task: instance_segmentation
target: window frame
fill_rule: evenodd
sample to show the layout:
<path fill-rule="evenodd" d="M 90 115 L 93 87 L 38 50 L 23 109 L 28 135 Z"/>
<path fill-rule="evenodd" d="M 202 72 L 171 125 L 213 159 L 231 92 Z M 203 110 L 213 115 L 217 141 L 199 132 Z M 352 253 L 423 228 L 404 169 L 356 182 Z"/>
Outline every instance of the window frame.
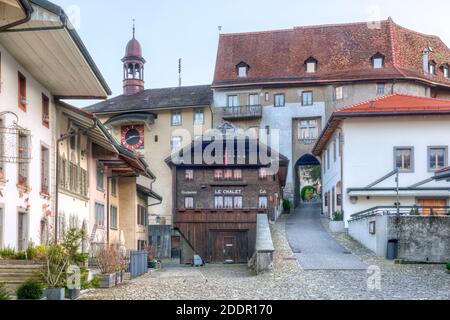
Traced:
<path fill-rule="evenodd" d="M 344 100 L 344 86 L 340 85 L 341 86 L 335 86 L 334 89 L 334 99 L 335 101 L 339 101 Z M 340 95 L 338 95 L 338 94 L 338 89 L 340 93 Z"/>
<path fill-rule="evenodd" d="M 186 169 L 185 172 L 185 181 L 194 181 L 195 177 L 195 174 L 193 169 Z"/>
<path fill-rule="evenodd" d="M 447 146 L 441 145 L 443 146 L 428 146 L 427 149 L 427 164 L 428 172 L 435 172 L 440 170 L 448 166 L 448 146 Z M 431 158 L 430 158 L 432 150 L 437 150 L 440 149 L 444 151 L 444 162 L 442 167 L 436 168 L 431 168 L 430 163 Z"/>
<path fill-rule="evenodd" d="M 248 106 L 259 106 L 260 104 L 260 95 L 257 93 L 250 93 L 248 96 Z M 257 102 L 256 104 L 252 103 L 251 102 L 252 98 L 250 97 L 256 97 L 256 102 Z"/>
<path fill-rule="evenodd" d="M 171 146 L 171 151 L 172 153 L 178 151 L 182 149 L 183 137 L 181 136 L 172 136 L 171 139 L 171 144 L 170 148 Z M 174 147 L 174 140 L 179 138 L 180 139 L 180 141 L 179 139 L 180 145 L 178 149 L 176 149 Z"/>
<path fill-rule="evenodd" d="M 377 83 L 376 86 L 376 91 L 377 95 L 385 95 L 386 93 L 386 83 Z M 382 87 L 382 93 L 380 89 L 380 88 Z"/>
<path fill-rule="evenodd" d="M 18 172 L 17 176 L 18 180 L 18 185 L 21 187 L 25 187 L 25 188 L 30 186 L 30 163 L 27 161 L 19 161 L 18 165 L 17 166 Z M 31 143 L 28 136 L 24 134 L 19 134 L 18 139 L 19 159 L 23 159 L 28 160 L 29 155 L 27 154 L 32 150 L 29 150 L 30 148 L 29 143 Z M 24 157 L 21 152 L 21 139 L 26 139 L 26 148 L 27 150 L 23 151 L 25 158 Z M 26 178 L 26 182 L 24 183 L 21 181 L 21 177 Z M 21 172 L 24 172 L 25 175 L 21 175 Z"/>
<path fill-rule="evenodd" d="M 118 230 L 118 207 L 114 205 L 110 205 L 110 229 L 114 230 Z M 115 212 L 115 219 L 113 219 L 113 215 Z M 112 223 L 115 221 L 115 224 Z"/>
<path fill-rule="evenodd" d="M 50 101 L 49 97 L 42 93 L 41 100 L 42 98 L 42 125 L 47 128 L 49 129 L 50 127 Z"/>
<path fill-rule="evenodd" d="M 298 140 L 300 141 L 304 141 L 317 140 L 319 135 L 319 127 L 318 120 L 316 119 L 303 119 L 298 122 Z M 303 138 L 302 133 L 306 132 L 308 137 Z M 312 122 L 316 122 L 314 126 L 311 125 Z M 303 124 L 304 122 L 308 123 L 304 126 Z"/>
<path fill-rule="evenodd" d="M 50 193 L 50 149 L 48 146 L 41 144 L 40 153 L 41 159 L 40 160 L 41 165 L 40 168 L 41 172 L 40 191 L 41 194 L 49 195 Z M 47 153 L 46 155 L 44 154 Z M 46 182 L 44 181 L 47 180 Z"/>
<path fill-rule="evenodd" d="M 267 195 L 259 195 L 258 200 L 258 209 L 262 209 L 267 210 L 269 207 L 268 203 L 268 199 Z M 261 200 L 264 199 L 266 200 L 262 202 L 264 202 L 264 206 L 262 206 L 262 204 Z"/>
<path fill-rule="evenodd" d="M 283 93 L 276 93 L 278 94 L 274 94 L 274 107 L 285 107 L 286 105 L 285 94 Z M 277 97 L 282 97 L 283 101 L 283 104 L 278 105 L 277 102 Z"/>
<path fill-rule="evenodd" d="M 436 67 L 437 65 L 435 61 L 431 60 L 428 63 L 428 73 L 431 75 L 435 75 L 437 74 Z"/>
<path fill-rule="evenodd" d="M 400 171 L 398 172 L 407 173 L 413 173 L 415 169 L 415 164 L 414 157 L 415 155 L 413 146 L 395 146 L 394 149 L 394 169 L 398 169 Z M 411 152 L 411 168 L 409 169 L 405 169 L 397 168 L 397 152 L 401 150 L 410 150 Z"/>
<path fill-rule="evenodd" d="M 309 91 L 302 91 L 301 96 L 302 100 L 301 104 L 303 105 L 301 106 L 313 106 L 314 104 L 314 95 L 312 90 L 307 90 Z M 311 99 L 306 101 L 308 103 L 305 103 L 305 97 L 305 96 L 310 95 Z"/>
<path fill-rule="evenodd" d="M 190 210 L 195 209 L 195 200 L 193 196 L 185 196 L 184 199 L 184 209 Z"/>
<path fill-rule="evenodd" d="M 99 202 L 96 201 L 94 205 L 94 222 L 97 226 L 97 227 L 102 229 L 103 228 L 105 227 L 105 206 L 103 203 Z M 100 216 L 98 211 L 97 210 L 98 208 L 102 208 L 102 215 Z M 100 221 L 101 223 L 101 224 L 99 223 Z"/>
<path fill-rule="evenodd" d="M 194 115 L 193 124 L 196 125 L 204 125 L 205 123 L 205 113 L 203 108 L 197 108 L 195 109 L 194 110 Z M 201 122 L 198 122 L 197 119 L 197 115 L 200 114 L 201 114 Z"/>
<path fill-rule="evenodd" d="M 27 80 L 25 76 L 19 71 L 18 72 L 18 105 L 19 109 L 25 112 L 27 111 L 27 101 L 26 103 L 27 97 Z M 23 100 L 24 98 L 25 102 Z"/>
<path fill-rule="evenodd" d="M 171 116 L 171 126 L 173 127 L 177 127 L 182 126 L 183 121 L 182 120 L 182 112 L 180 111 L 172 111 Z M 173 120 L 176 119 L 173 117 L 178 116 L 179 116 L 179 123 L 177 123 Z"/>
<path fill-rule="evenodd" d="M 238 108 L 240 104 L 239 101 L 239 95 L 235 94 L 230 94 L 232 95 L 227 95 L 227 108 Z M 235 105 L 234 101 L 238 103 Z M 234 103 L 229 103 L 232 101 Z M 233 100 L 230 100 L 231 99 Z"/>
<path fill-rule="evenodd" d="M 117 178 L 113 177 L 110 182 L 111 184 L 111 194 L 113 197 L 117 197 Z"/>
<path fill-rule="evenodd" d="M 104 187 L 105 187 L 104 183 L 105 177 L 105 171 L 104 173 L 105 168 L 103 164 L 102 165 L 100 161 L 97 161 L 96 168 L 96 186 L 97 190 L 103 192 L 105 191 Z M 100 174 L 101 174 L 101 180 L 100 178 Z M 102 172 L 100 173 L 100 169 Z"/>

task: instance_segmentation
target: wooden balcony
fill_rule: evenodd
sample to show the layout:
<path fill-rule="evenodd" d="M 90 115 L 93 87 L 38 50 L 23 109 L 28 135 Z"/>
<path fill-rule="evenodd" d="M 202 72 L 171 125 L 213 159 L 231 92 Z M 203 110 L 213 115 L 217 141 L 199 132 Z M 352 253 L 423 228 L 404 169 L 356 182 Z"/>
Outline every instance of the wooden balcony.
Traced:
<path fill-rule="evenodd" d="M 248 106 L 250 105 L 246 106 L 226 107 L 219 108 L 222 112 L 222 117 L 224 120 L 245 119 L 258 119 L 262 118 L 262 106 L 260 105 L 254 105 Z"/>

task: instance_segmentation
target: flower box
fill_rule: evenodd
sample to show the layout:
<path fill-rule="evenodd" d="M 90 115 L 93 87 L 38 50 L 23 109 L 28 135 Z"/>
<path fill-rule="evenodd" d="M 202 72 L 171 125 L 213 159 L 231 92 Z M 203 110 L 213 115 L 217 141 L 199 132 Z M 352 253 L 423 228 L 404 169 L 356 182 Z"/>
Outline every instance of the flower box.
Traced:
<path fill-rule="evenodd" d="M 109 274 L 102 274 L 101 277 L 100 288 L 111 288 L 115 286 L 116 284 L 116 273 L 113 273 Z"/>

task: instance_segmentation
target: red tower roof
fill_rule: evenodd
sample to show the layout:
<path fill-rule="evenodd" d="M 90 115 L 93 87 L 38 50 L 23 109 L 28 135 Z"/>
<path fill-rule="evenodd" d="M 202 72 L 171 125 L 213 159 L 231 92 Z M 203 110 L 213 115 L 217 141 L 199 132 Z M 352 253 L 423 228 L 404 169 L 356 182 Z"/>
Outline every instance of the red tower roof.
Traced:
<path fill-rule="evenodd" d="M 142 60 L 142 49 L 140 44 L 138 40 L 137 40 L 133 37 L 128 43 L 126 47 L 125 59 L 126 58 L 141 58 Z"/>

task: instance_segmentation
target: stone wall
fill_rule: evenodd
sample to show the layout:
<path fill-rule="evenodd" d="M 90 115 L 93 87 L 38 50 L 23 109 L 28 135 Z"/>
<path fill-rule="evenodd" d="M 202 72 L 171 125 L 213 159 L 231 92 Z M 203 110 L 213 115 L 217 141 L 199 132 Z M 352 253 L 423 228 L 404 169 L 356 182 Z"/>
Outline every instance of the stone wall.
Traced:
<path fill-rule="evenodd" d="M 388 239 L 398 239 L 398 258 L 403 260 L 417 262 L 424 262 L 445 263 L 450 261 L 450 217 L 428 217 L 411 216 L 407 217 L 389 217 L 388 224 Z"/>
<path fill-rule="evenodd" d="M 255 252 L 252 258 L 249 263 L 249 267 L 251 267 L 258 274 L 264 272 L 273 270 L 273 254 L 275 250 L 274 247 L 271 234 L 268 220 L 267 215 L 261 215 L 261 214 L 257 216 L 257 228 L 255 248 Z"/>

